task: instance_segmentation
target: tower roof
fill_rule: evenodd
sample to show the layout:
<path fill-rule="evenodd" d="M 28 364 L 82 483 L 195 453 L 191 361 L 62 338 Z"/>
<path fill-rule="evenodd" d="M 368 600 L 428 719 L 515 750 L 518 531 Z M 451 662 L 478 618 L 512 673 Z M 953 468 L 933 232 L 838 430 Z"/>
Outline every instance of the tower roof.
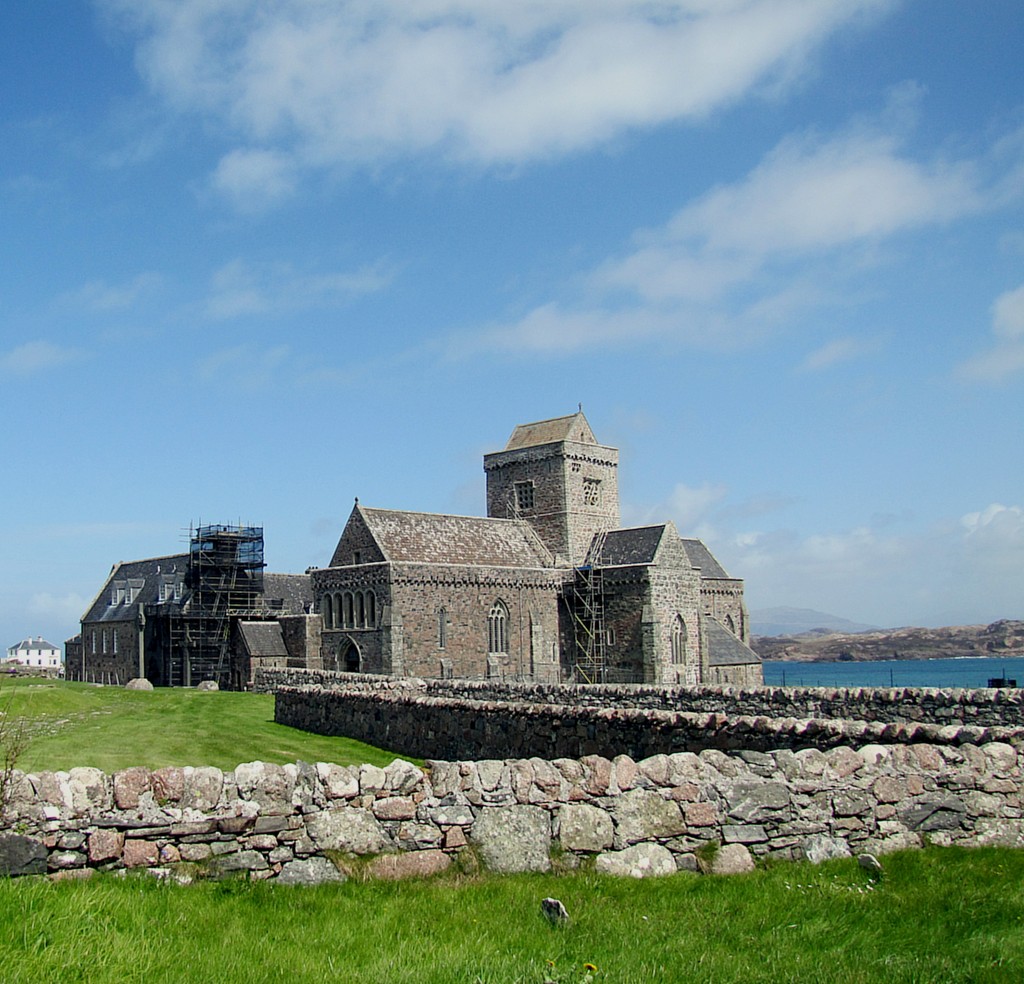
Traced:
<path fill-rule="evenodd" d="M 531 423 L 517 425 L 508 441 L 504 450 L 509 451 L 523 448 L 567 441 L 594 445 L 598 443 L 582 410 L 570 415 Z"/>

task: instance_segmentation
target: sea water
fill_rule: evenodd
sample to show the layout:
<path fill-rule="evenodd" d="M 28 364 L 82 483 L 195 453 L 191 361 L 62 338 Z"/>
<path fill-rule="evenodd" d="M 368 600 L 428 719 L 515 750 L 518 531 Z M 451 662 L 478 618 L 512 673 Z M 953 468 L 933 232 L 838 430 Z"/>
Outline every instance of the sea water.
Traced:
<path fill-rule="evenodd" d="M 1024 658 L 966 657 L 917 660 L 885 660 L 854 662 L 763 661 L 765 685 L 840 687 L 891 687 L 984 688 L 991 678 L 1008 678 L 1024 688 Z"/>

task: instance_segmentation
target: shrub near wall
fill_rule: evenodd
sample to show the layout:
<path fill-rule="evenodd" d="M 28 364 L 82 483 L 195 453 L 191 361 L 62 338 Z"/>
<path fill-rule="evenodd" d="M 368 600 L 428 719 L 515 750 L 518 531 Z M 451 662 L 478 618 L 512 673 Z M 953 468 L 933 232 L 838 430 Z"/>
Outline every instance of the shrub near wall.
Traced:
<path fill-rule="evenodd" d="M 477 858 L 494 871 L 549 870 L 553 857 L 568 867 L 591 858 L 598 870 L 638 876 L 692 870 L 741 871 L 759 857 L 819 859 L 859 852 L 880 853 L 923 843 L 1024 846 L 1021 795 L 1021 757 L 1010 743 L 953 746 L 924 744 L 725 754 L 719 750 L 653 756 L 637 762 L 628 756 L 431 762 L 426 772 L 397 759 L 390 767 L 249 763 L 227 773 L 213 768 L 128 769 L 110 776 L 88 767 L 64 773 L 17 774 L 0 843 L 0 869 L 10 874 L 82 875 L 93 869 L 147 869 L 179 879 L 237 874 L 286 882 L 318 882 L 353 875 L 388 878 L 428 874 Z"/>

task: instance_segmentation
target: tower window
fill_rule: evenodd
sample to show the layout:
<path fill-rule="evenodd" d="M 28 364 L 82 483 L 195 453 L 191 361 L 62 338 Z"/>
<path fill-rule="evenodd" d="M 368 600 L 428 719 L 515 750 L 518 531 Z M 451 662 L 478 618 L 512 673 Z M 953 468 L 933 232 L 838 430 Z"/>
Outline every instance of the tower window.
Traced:
<path fill-rule="evenodd" d="M 534 508 L 534 485 L 532 481 L 515 482 L 514 489 L 517 510 L 528 510 Z"/>
<path fill-rule="evenodd" d="M 438 649 L 443 650 L 446 648 L 447 636 L 447 614 L 446 609 L 442 607 L 438 611 L 437 616 L 438 620 L 437 624 L 438 644 Z"/>
<path fill-rule="evenodd" d="M 583 497 L 584 505 L 589 506 L 598 506 L 601 502 L 601 483 L 599 479 L 585 478 L 583 481 Z"/>

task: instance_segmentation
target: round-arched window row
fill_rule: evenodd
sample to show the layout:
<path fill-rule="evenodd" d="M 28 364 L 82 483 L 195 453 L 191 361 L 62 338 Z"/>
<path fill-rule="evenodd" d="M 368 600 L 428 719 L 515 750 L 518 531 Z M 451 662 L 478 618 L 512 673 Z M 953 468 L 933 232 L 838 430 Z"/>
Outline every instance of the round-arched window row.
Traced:
<path fill-rule="evenodd" d="M 375 594 L 371 589 L 351 591 L 343 591 L 324 594 L 320 601 L 320 612 L 323 618 L 325 629 L 350 629 L 375 628 L 377 624 L 377 608 Z"/>

